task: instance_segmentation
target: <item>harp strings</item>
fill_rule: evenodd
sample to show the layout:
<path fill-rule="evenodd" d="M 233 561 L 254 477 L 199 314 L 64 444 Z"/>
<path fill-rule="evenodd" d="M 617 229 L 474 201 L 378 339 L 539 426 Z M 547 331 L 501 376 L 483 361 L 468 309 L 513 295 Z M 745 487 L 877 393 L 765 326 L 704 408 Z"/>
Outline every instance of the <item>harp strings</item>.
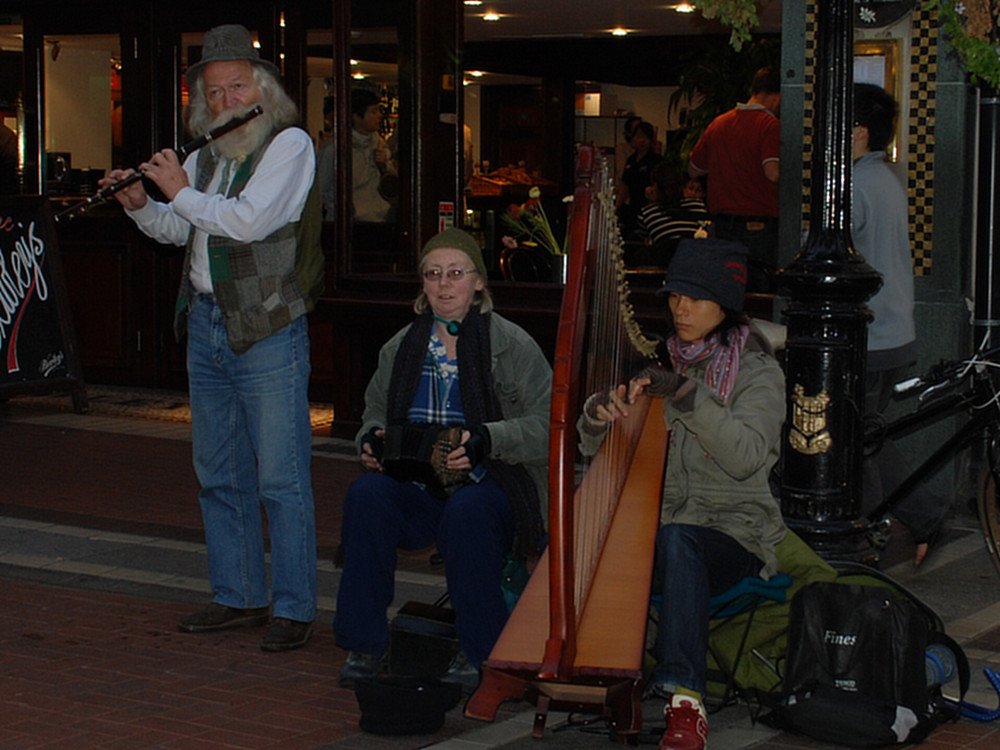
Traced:
<path fill-rule="evenodd" d="M 627 381 L 634 369 L 637 356 L 652 357 L 657 344 L 643 336 L 635 320 L 625 275 L 623 245 L 616 218 L 612 185 L 605 160 L 600 157 L 594 179 L 590 216 L 588 245 L 593 273 L 583 395 L 606 392 Z M 633 441 L 617 429 L 611 429 L 600 452 L 588 466 L 584 463 L 583 478 L 576 494 L 574 520 L 575 595 L 577 617 L 582 615 L 611 521 L 614 516 L 634 448 Z"/>

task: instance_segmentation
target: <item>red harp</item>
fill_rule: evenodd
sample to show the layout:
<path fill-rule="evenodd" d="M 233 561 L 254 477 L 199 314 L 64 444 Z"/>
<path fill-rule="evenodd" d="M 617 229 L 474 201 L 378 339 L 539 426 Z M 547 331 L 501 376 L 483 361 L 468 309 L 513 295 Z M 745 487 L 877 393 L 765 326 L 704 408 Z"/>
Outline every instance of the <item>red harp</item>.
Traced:
<path fill-rule="evenodd" d="M 667 434 L 659 403 L 642 396 L 626 418 L 615 423 L 588 465 L 579 454 L 576 424 L 580 406 L 587 395 L 624 383 L 643 358 L 655 358 L 656 344 L 642 336 L 632 316 L 607 164 L 594 146 L 581 146 L 578 152 L 569 244 L 569 272 L 561 310 L 554 367 L 550 431 L 549 544 L 482 671 L 483 681 L 466 706 L 466 716 L 493 721 L 499 704 L 508 699 L 528 699 L 537 705 L 534 734 L 541 737 L 548 708 L 604 714 L 622 742 L 635 742 L 641 726 L 642 673 L 655 535 L 657 531 Z"/>

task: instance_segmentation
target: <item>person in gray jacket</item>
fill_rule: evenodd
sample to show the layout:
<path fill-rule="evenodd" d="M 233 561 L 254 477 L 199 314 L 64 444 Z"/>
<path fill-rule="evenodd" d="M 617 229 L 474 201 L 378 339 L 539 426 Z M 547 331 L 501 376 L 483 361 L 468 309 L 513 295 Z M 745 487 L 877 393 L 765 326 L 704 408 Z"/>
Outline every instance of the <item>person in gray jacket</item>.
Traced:
<path fill-rule="evenodd" d="M 865 413 L 882 415 L 889 406 L 895 384 L 905 379 L 917 355 L 914 309 L 914 276 L 909 234 L 908 198 L 905 189 L 887 162 L 886 150 L 892 140 L 898 107 L 893 97 L 883 89 L 873 84 L 855 84 L 854 91 L 852 236 L 856 249 L 883 278 L 882 288 L 866 303 L 873 316 L 868 328 L 868 350 L 865 379 Z M 951 508 L 951 503 L 937 496 L 924 485 L 919 485 L 899 501 L 890 512 L 909 529 L 915 544 L 914 565 L 923 563 Z M 862 508 L 868 514 L 908 476 L 911 470 L 901 452 L 892 441 L 885 441 L 877 452 L 866 457 L 863 465 Z"/>
<path fill-rule="evenodd" d="M 746 249 L 738 243 L 714 239 L 687 239 L 680 242 L 659 294 L 667 297 L 673 330 L 667 341 L 671 369 L 649 368 L 611 393 L 590 396 L 579 424 L 583 451 L 591 452 L 612 421 L 628 412 L 629 406 L 644 394 L 663 398 L 664 415 L 670 434 L 654 574 L 654 593 L 662 596 L 662 610 L 656 644 L 657 664 L 651 682 L 652 692 L 668 701 L 665 711 L 667 726 L 660 748 L 704 748 L 707 736 L 707 720 L 702 701 L 706 686 L 710 597 L 723 593 L 748 576 L 770 579 L 777 571 L 776 547 L 786 533 L 778 502 L 770 490 L 769 475 L 778 457 L 785 406 L 784 377 L 765 340 L 742 314 L 746 279 Z"/>
<path fill-rule="evenodd" d="M 336 643 L 350 652 L 339 676 L 342 686 L 381 673 L 389 635 L 385 612 L 392 600 L 397 548 L 418 549 L 436 544 L 443 558 L 461 651 L 442 680 L 459 683 L 469 693 L 478 685 L 480 664 L 489 654 L 509 614 L 501 586 L 505 559 L 523 559 L 536 552 L 543 541 L 543 516 L 547 508 L 548 429 L 552 381 L 551 367 L 536 342 L 520 327 L 493 312 L 485 265 L 477 241 L 460 229 L 448 229 L 432 237 L 423 248 L 418 269 L 424 284 L 414 306 L 418 318 L 391 338 L 380 352 L 378 367 L 366 390 L 363 420 L 357 439 L 362 465 L 371 472 L 354 481 L 345 497 L 342 531 L 343 568 L 334 623 Z M 435 436 L 446 426 L 456 426 L 452 443 L 427 457 L 420 452 L 429 430 Z"/>

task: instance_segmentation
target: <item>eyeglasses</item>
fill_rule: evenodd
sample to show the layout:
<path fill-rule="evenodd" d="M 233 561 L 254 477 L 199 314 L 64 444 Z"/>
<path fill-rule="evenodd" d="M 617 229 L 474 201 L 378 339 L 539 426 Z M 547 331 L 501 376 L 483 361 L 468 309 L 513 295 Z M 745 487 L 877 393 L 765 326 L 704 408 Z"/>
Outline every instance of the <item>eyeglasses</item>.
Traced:
<path fill-rule="evenodd" d="M 440 281 L 446 277 L 449 281 L 460 281 L 468 274 L 474 274 L 478 272 L 474 269 L 452 268 L 445 270 L 438 268 L 430 268 L 423 271 L 423 278 L 429 282 Z"/>

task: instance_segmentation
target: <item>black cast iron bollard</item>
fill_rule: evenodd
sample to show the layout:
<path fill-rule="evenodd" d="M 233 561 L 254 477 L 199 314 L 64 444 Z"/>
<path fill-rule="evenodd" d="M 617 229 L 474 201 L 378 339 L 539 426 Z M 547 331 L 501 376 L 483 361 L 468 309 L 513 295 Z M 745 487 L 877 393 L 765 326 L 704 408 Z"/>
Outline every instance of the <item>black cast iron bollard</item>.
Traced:
<path fill-rule="evenodd" d="M 782 453 L 781 501 L 786 523 L 825 559 L 878 560 L 867 539 L 867 525 L 861 521 L 861 464 L 863 456 L 863 413 L 868 311 L 864 303 L 880 288 L 881 278 L 853 248 L 850 231 L 853 53 L 852 0 L 829 0 L 817 4 L 817 49 L 810 227 L 802 252 L 779 274 L 779 287 L 791 298 L 787 308 L 786 379 L 787 412 Z"/>

